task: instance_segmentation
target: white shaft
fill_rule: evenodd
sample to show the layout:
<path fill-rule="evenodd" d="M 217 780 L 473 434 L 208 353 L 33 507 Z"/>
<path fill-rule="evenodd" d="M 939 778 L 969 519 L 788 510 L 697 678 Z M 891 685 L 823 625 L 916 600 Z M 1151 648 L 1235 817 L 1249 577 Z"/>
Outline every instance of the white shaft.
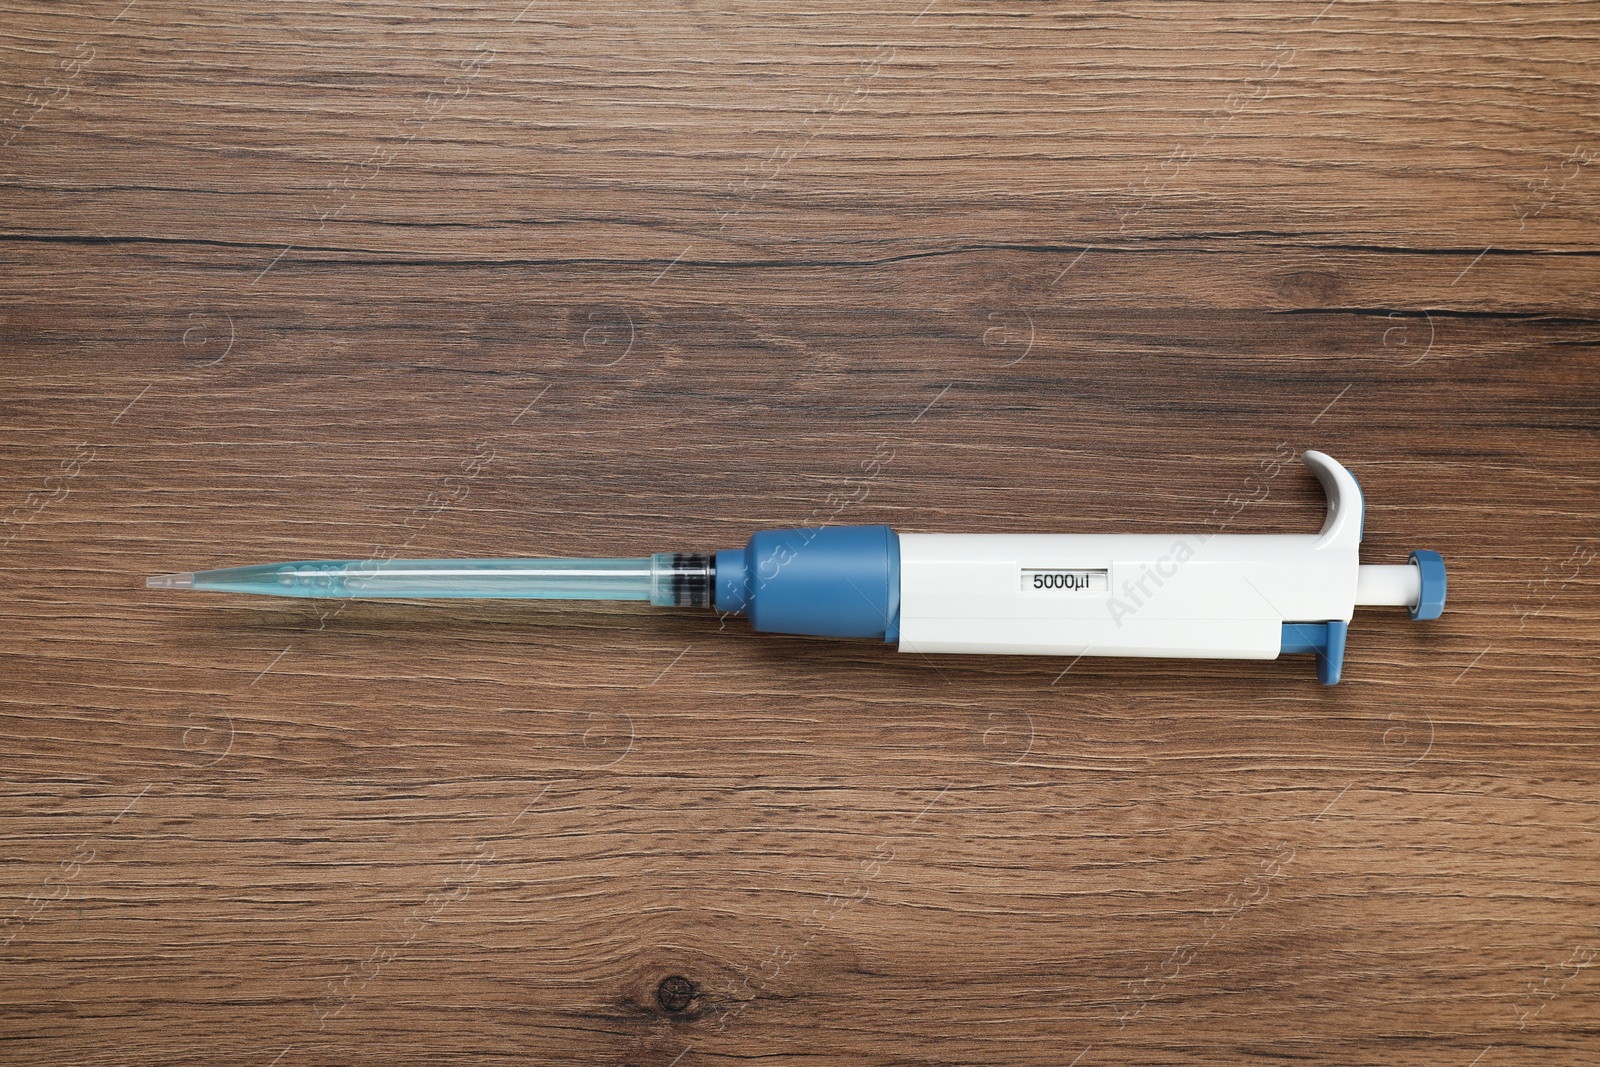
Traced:
<path fill-rule="evenodd" d="M 1359 565 L 1355 598 L 1355 606 L 1391 606 L 1416 607 L 1421 596 L 1421 578 L 1419 568 L 1413 564 L 1396 565 Z"/>

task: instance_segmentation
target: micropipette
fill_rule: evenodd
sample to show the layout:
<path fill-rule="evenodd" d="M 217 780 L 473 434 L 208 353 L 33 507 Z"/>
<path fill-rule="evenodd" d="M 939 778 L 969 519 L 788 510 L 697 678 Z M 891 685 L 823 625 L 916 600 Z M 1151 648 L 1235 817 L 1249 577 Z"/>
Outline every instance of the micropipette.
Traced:
<path fill-rule="evenodd" d="M 1413 620 L 1437 619 L 1445 606 L 1445 563 L 1436 551 L 1414 550 L 1404 565 L 1363 565 L 1358 560 L 1365 508 L 1361 488 L 1349 471 L 1321 451 L 1300 456 L 1323 486 L 1329 505 L 1320 533 L 1297 535 L 1198 533 L 1172 535 L 898 534 L 888 526 L 837 526 L 758 531 L 743 548 L 710 553 L 678 552 L 626 559 L 335 560 L 247 566 L 150 577 L 147 587 L 317 598 L 495 598 L 640 601 L 660 606 L 688 606 L 744 615 L 756 631 L 846 638 L 876 638 L 907 652 L 1272 659 L 1281 654 L 1315 653 L 1319 680 L 1330 685 L 1339 681 L 1349 622 L 1356 606 L 1407 607 Z"/>

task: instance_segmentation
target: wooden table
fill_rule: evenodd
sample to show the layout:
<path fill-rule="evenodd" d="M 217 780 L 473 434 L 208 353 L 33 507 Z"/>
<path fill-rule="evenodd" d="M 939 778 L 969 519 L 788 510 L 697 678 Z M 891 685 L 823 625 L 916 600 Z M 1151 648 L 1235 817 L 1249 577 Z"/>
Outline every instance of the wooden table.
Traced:
<path fill-rule="evenodd" d="M 1600 738 L 1597 734 L 1600 148 L 1594 76 L 1600 20 L 1589 3 L 893 3 L 861 11 L 833 4 L 231 4 L 10 2 L 3 28 L 4 319 L 0 680 L 0 1059 L 25 1064 L 1109 1064 L 1563 1064 L 1600 1061 Z M 1321 523 L 1321 491 L 1293 456 L 1309 447 L 1336 455 L 1363 481 L 1369 563 L 1434 547 L 1451 565 L 1449 611 L 1430 625 L 1388 609 L 1358 613 L 1340 686 L 1317 686 L 1307 658 L 1238 662 L 916 656 L 873 644 L 759 635 L 707 613 L 608 606 L 295 601 L 146 592 L 147 573 L 297 558 L 626 554 L 738 546 L 758 528 L 875 521 L 919 531 L 1306 532 Z"/>

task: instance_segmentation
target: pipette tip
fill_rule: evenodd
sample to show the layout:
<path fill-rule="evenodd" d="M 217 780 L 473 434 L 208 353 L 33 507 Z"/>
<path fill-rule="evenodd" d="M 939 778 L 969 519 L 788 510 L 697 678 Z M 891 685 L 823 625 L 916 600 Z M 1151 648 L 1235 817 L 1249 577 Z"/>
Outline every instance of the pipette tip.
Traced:
<path fill-rule="evenodd" d="M 146 588 L 157 589 L 181 589 L 188 590 L 194 588 L 194 576 L 192 572 L 168 574 L 146 577 Z"/>

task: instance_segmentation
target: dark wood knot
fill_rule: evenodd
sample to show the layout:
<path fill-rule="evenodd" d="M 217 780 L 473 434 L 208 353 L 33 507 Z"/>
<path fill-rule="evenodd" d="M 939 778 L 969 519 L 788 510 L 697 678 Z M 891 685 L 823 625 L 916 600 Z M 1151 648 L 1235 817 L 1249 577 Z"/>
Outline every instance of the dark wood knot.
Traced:
<path fill-rule="evenodd" d="M 665 977 L 659 984 L 656 993 L 658 1003 L 663 1010 L 674 1013 L 682 1012 L 691 1004 L 696 990 L 694 985 L 688 978 L 678 975 Z"/>

